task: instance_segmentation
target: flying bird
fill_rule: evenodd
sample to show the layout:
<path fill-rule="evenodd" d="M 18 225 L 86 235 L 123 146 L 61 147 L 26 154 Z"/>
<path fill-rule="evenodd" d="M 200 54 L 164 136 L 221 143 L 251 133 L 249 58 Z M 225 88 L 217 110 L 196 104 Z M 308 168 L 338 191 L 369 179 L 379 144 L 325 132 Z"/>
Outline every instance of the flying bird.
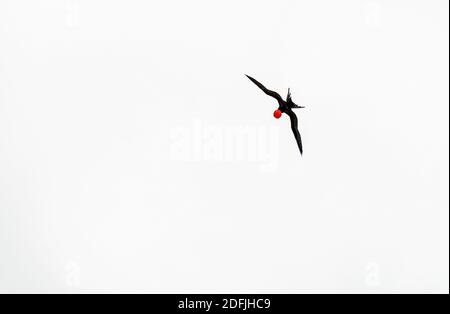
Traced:
<path fill-rule="evenodd" d="M 275 110 L 273 114 L 275 118 L 279 119 L 282 115 L 282 113 L 286 113 L 289 117 L 291 122 L 291 128 L 293 132 L 299 149 L 301 154 L 303 154 L 303 150 L 301 138 L 298 128 L 298 120 L 296 115 L 292 109 L 303 108 L 303 106 L 299 106 L 293 102 L 291 96 L 289 88 L 286 100 L 283 100 L 281 96 L 277 93 L 266 88 L 259 82 L 250 76 L 246 75 L 252 82 L 256 85 L 266 94 L 274 98 L 278 101 L 279 108 Z"/>

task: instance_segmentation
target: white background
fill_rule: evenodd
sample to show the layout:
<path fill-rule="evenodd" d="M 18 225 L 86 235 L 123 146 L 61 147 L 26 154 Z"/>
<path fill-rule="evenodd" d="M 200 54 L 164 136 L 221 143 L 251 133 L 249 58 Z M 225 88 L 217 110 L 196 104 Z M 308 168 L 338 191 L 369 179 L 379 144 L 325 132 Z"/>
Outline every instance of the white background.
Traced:
<path fill-rule="evenodd" d="M 0 292 L 447 292 L 449 288 L 449 6 L 448 1 L 367 1 L 363 0 L 327 1 L 212 1 L 0 0 Z M 290 86 L 294 102 L 307 107 L 298 111 L 305 154 L 300 158 L 287 118 L 272 119 L 277 104 L 243 76 L 247 73 L 284 96 Z M 225 145 L 221 139 L 235 127 L 264 131 L 240 144 Z M 256 158 L 245 149 L 256 144 Z"/>

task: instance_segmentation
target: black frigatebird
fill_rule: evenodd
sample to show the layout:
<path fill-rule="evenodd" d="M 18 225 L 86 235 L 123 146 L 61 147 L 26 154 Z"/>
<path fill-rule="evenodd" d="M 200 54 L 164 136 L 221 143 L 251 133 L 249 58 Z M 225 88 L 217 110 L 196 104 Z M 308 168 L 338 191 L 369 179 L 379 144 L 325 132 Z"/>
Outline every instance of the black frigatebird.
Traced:
<path fill-rule="evenodd" d="M 291 128 L 293 132 L 298 146 L 301 154 L 303 154 L 303 151 L 301 137 L 298 128 L 298 120 L 296 115 L 292 109 L 303 108 L 303 106 L 299 106 L 293 102 L 291 98 L 290 90 L 289 88 L 286 100 L 283 100 L 281 96 L 277 93 L 266 88 L 259 82 L 250 76 L 246 75 L 251 81 L 255 84 L 266 94 L 276 99 L 279 105 L 278 109 L 274 111 L 274 117 L 278 119 L 281 117 L 282 113 L 286 113 L 290 118 L 291 124 Z"/>

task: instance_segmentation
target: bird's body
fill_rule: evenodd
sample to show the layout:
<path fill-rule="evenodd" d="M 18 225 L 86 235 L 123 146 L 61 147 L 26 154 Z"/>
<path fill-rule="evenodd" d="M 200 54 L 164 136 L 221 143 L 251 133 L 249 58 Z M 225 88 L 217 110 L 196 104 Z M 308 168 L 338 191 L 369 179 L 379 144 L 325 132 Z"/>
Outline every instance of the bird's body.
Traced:
<path fill-rule="evenodd" d="M 300 134 L 298 130 L 298 120 L 296 115 L 292 109 L 301 108 L 305 108 L 297 105 L 292 101 L 290 91 L 288 93 L 286 100 L 283 100 L 281 96 L 277 93 L 266 88 L 263 85 L 253 78 L 247 75 L 246 76 L 266 94 L 276 99 L 278 103 L 279 107 L 274 113 L 275 118 L 280 118 L 282 113 L 286 113 L 289 117 L 291 121 L 291 128 L 293 132 L 298 146 L 301 154 L 303 154 L 303 150 L 301 138 Z"/>

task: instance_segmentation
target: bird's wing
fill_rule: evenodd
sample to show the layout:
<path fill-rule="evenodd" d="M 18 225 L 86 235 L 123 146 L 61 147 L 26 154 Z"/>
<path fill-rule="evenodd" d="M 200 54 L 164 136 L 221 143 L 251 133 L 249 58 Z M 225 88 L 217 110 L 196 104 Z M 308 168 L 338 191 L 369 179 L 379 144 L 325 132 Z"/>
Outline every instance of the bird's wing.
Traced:
<path fill-rule="evenodd" d="M 283 101 L 280 95 L 277 93 L 268 89 L 265 87 L 263 85 L 253 78 L 247 75 L 246 76 L 256 85 L 266 94 L 272 97 L 273 97 L 279 101 Z"/>
<path fill-rule="evenodd" d="M 298 128 L 298 121 L 297 117 L 293 111 L 291 110 L 289 110 L 285 113 L 290 117 L 291 123 L 291 128 L 293 132 L 298 146 L 301 154 L 303 154 L 303 151 L 301 137 Z"/>

